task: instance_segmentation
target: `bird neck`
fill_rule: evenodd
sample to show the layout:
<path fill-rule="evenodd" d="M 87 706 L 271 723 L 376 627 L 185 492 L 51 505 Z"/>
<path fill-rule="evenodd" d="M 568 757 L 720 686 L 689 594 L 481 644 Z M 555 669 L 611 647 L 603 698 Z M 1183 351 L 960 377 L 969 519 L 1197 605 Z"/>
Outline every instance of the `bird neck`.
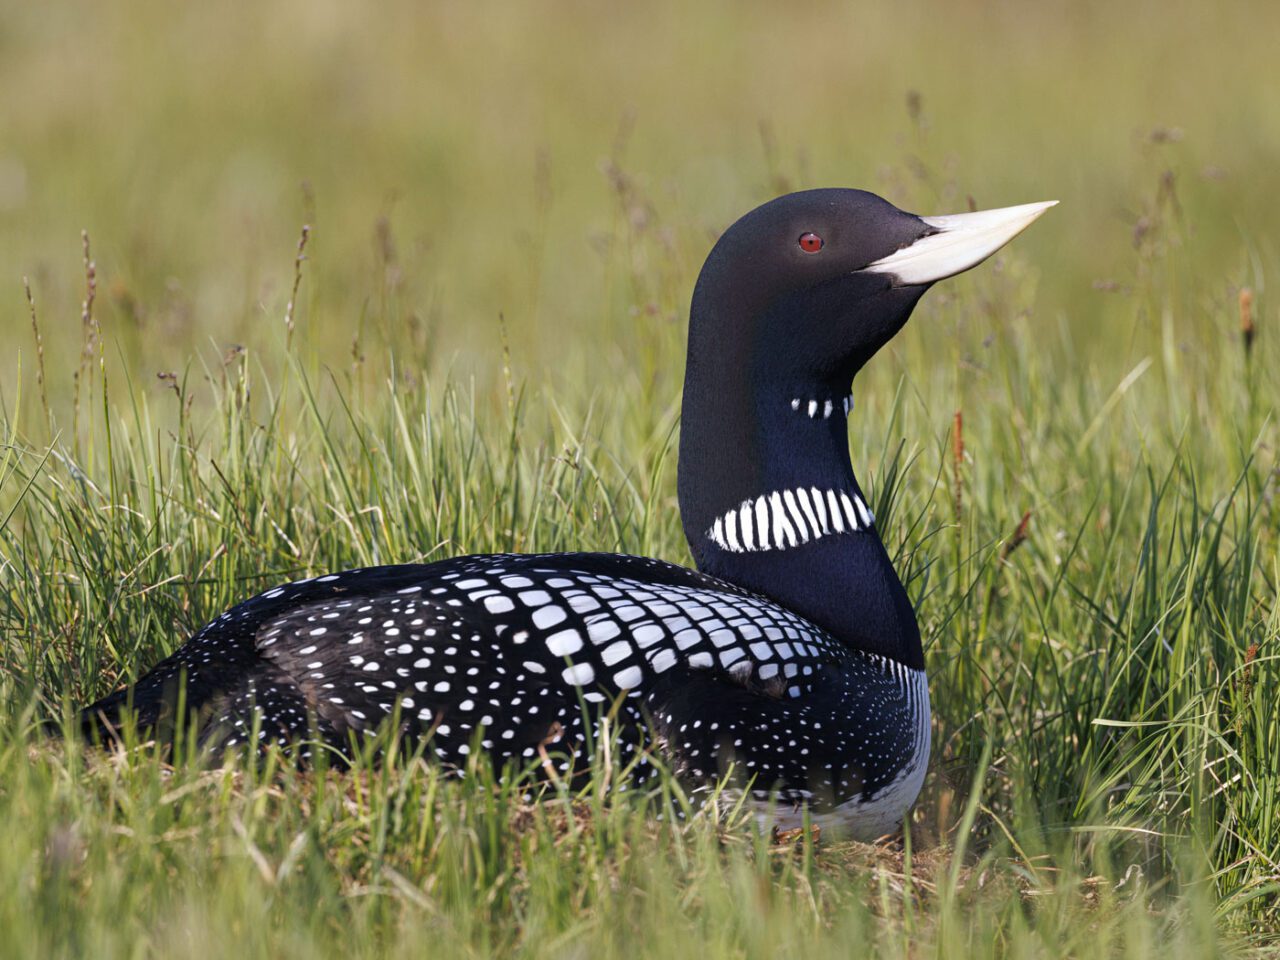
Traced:
<path fill-rule="evenodd" d="M 741 349 L 699 342 L 699 333 L 691 326 L 680 439 L 678 493 L 684 529 L 698 570 L 765 596 L 814 623 L 853 648 L 893 659 L 916 669 L 924 667 L 919 631 L 911 604 L 882 543 L 851 464 L 848 439 L 849 381 L 836 378 L 770 379 L 767 358 L 752 358 Z"/>

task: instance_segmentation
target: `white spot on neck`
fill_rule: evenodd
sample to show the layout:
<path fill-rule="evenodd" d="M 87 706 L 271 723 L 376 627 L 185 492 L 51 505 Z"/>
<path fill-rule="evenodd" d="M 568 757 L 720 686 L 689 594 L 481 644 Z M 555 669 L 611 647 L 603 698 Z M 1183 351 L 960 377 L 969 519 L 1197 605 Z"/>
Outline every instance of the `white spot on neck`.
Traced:
<path fill-rule="evenodd" d="M 803 412 L 811 419 L 830 419 L 837 409 L 846 417 L 851 413 L 854 407 L 854 401 L 852 395 L 841 397 L 838 402 L 832 397 L 806 399 L 797 397 L 791 399 L 790 406 L 793 411 Z"/>

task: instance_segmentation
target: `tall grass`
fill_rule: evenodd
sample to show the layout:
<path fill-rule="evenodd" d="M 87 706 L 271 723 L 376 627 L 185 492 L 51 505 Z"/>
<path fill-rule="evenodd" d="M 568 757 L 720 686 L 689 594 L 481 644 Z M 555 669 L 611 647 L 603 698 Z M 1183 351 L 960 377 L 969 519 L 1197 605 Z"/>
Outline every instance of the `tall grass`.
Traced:
<path fill-rule="evenodd" d="M 1002 9 L 914 4 L 872 9 L 807 4 L 782 23 L 756 4 L 624 12 L 564 6 L 555 22 L 527 12 L 391 5 L 379 19 L 321 5 L 270 4 L 236 19 L 137 1 L 128 10 L 4 9 L 0 83 L 21 95 L 0 154 L 0 324 L 12 347 L 0 392 L 0 949 L 15 955 L 570 955 L 1201 956 L 1274 948 L 1280 924 L 1280 637 L 1277 472 L 1280 327 L 1266 284 L 1277 267 L 1269 160 L 1280 125 L 1267 85 L 1272 8 L 1220 11 L 1210 31 L 1193 5 Z M 688 562 L 673 494 L 685 307 L 700 258 L 729 218 L 776 191 L 825 183 L 863 184 L 925 212 L 1056 197 L 1065 203 L 994 261 L 929 293 L 906 330 L 855 383 L 853 459 L 922 621 L 935 715 L 932 772 L 905 836 L 874 848 L 806 834 L 776 841 L 742 817 L 678 819 L 679 786 L 664 780 L 649 796 L 602 791 L 620 772 L 603 767 L 579 793 L 552 787 L 537 802 L 480 771 L 458 784 L 412 755 L 338 771 L 200 765 L 140 743 L 116 755 L 48 741 L 37 729 L 143 671 L 220 610 L 273 582 L 330 569 L 496 550 L 621 550 Z"/>

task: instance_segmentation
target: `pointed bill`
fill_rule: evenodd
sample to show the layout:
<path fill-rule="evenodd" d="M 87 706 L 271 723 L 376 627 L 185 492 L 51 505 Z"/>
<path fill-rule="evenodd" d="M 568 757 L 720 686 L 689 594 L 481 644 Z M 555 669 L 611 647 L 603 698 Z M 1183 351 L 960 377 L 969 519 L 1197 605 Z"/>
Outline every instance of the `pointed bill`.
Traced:
<path fill-rule="evenodd" d="M 864 272 L 891 274 L 896 287 L 930 283 L 950 277 L 976 266 L 1019 234 L 1058 201 L 1049 201 L 976 212 L 919 218 L 937 231 L 863 268 Z"/>

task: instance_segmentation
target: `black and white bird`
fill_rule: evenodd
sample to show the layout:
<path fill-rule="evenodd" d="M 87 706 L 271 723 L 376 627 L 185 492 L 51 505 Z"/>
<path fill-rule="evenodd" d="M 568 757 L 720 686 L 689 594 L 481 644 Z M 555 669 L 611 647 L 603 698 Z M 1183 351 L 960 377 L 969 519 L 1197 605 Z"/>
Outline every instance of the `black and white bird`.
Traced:
<path fill-rule="evenodd" d="M 929 285 L 977 265 L 1039 217 L 1052 202 L 933 218 L 911 215 L 869 192 L 824 188 L 782 196 L 748 213 L 722 235 L 705 262 L 692 296 L 678 474 L 679 505 L 696 570 L 654 559 L 594 553 L 465 556 L 433 563 L 348 570 L 273 587 L 220 615 L 140 680 L 84 709 L 85 729 L 112 730 L 131 709 L 142 726 L 155 725 L 180 701 L 193 711 L 204 741 L 216 747 L 322 739 L 341 748 L 397 717 L 406 736 L 427 739 L 427 753 L 458 770 L 477 749 L 498 763 L 530 761 L 548 750 L 562 770 L 581 769 L 597 741 L 601 716 L 613 708 L 621 753 L 654 743 L 677 772 L 696 787 L 731 771 L 752 802 L 774 802 L 783 825 L 807 808 L 812 820 L 871 838 L 896 828 L 920 791 L 930 750 L 930 705 L 920 635 L 911 603 L 889 559 L 850 461 L 847 424 L 853 376 L 898 332 Z"/>

